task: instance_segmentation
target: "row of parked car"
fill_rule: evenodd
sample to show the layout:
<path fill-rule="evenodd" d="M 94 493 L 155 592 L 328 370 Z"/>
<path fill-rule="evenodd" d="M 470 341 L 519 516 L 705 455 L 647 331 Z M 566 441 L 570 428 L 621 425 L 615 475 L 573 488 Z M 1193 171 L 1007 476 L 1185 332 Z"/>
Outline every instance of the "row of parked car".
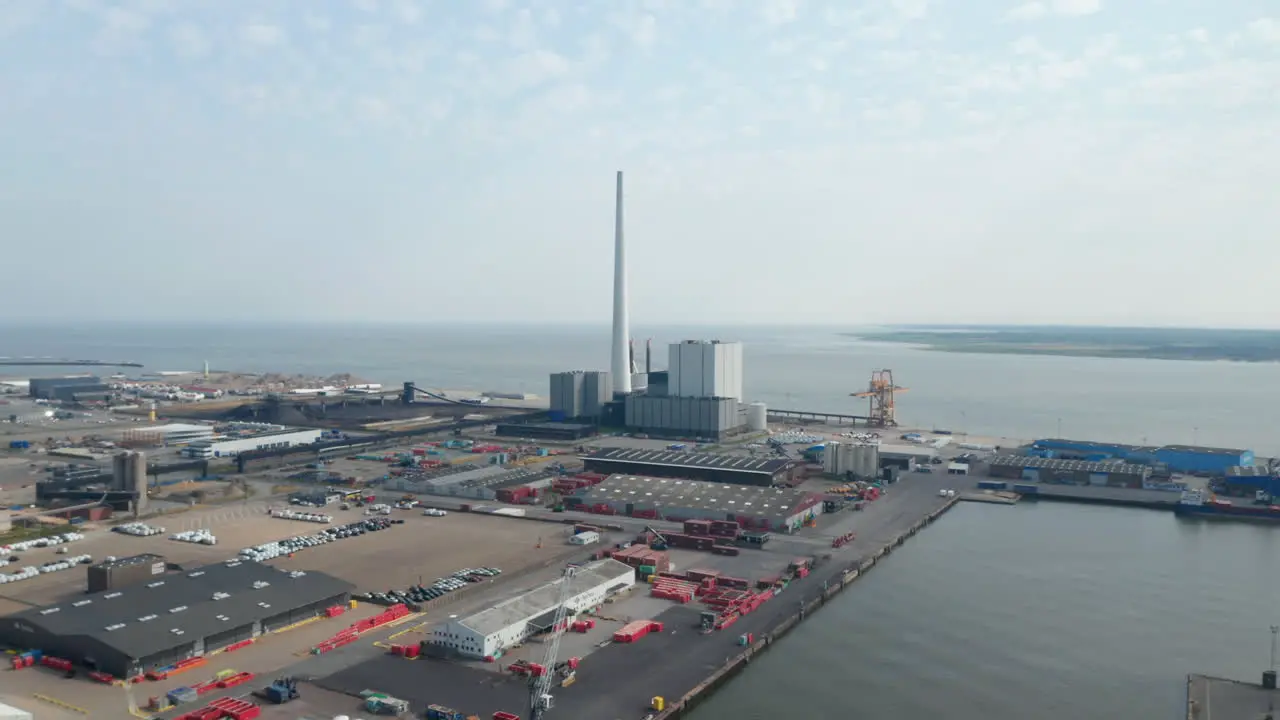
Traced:
<path fill-rule="evenodd" d="M 391 590 L 385 593 L 374 592 L 366 594 L 365 598 L 378 604 L 389 605 L 398 603 L 413 604 L 422 604 L 473 584 L 483 582 L 501 574 L 501 570 L 497 568 L 488 567 L 484 568 L 467 568 L 458 571 L 449 576 L 438 578 L 429 587 L 421 584 L 411 586 L 403 590 Z"/>

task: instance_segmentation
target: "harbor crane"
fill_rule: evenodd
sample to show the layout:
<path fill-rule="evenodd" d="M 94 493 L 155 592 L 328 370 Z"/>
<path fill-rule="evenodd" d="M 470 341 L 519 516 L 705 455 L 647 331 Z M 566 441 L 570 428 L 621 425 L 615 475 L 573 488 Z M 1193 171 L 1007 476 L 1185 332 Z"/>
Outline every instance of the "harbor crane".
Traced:
<path fill-rule="evenodd" d="M 544 670 L 540 675 L 530 674 L 529 720 L 541 720 L 545 712 L 553 707 L 553 698 L 550 692 L 556 673 L 558 652 L 569 612 L 568 603 L 572 596 L 573 580 L 578 570 L 577 566 L 570 565 L 565 568 L 560 585 L 556 608 L 552 623 L 550 636 L 547 641 L 545 654 L 542 663 Z"/>
<path fill-rule="evenodd" d="M 851 393 L 851 397 L 858 398 L 867 398 L 869 402 L 869 424 L 874 427 L 886 428 L 898 426 L 895 416 L 895 393 L 908 391 L 908 388 L 894 385 L 892 371 L 887 369 L 873 371 L 867 391 Z"/>

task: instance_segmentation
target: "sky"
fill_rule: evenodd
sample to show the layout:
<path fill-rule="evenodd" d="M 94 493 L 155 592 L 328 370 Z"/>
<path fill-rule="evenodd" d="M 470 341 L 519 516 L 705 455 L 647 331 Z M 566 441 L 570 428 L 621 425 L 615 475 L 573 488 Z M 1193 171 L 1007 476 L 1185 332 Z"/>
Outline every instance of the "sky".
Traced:
<path fill-rule="evenodd" d="M 611 317 L 614 172 L 624 170 L 633 323 L 772 324 L 1012 323 L 1280 327 L 1273 278 L 1280 256 L 1280 9 L 1274 0 L 597 0 L 329 0 L 4 0 L 0 16 L 0 321 L 362 321 L 604 323 Z"/>

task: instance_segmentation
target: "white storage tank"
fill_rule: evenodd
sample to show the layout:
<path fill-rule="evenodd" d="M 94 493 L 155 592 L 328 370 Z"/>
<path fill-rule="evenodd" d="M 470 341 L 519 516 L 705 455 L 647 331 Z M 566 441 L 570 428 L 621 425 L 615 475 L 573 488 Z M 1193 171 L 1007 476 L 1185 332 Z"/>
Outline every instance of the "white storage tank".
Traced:
<path fill-rule="evenodd" d="M 749 431 L 758 432 L 767 430 L 767 407 L 765 403 L 759 402 L 748 404 L 747 413 L 747 426 Z"/>
<path fill-rule="evenodd" d="M 842 444 L 836 441 L 828 441 L 825 445 L 823 458 L 824 472 L 829 475 L 833 475 L 837 476 L 842 474 L 840 467 L 840 453 L 842 448 Z"/>
<path fill-rule="evenodd" d="M 851 469 L 856 477 L 865 479 L 877 477 L 879 469 L 879 446 L 872 444 L 858 444 L 852 446 L 852 456 Z"/>

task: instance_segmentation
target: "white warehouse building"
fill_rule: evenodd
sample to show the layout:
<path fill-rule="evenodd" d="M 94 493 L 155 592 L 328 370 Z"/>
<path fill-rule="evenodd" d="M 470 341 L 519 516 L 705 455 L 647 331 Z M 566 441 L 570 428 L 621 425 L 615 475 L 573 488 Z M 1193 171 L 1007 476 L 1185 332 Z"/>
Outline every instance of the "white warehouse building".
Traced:
<path fill-rule="evenodd" d="M 556 613 L 562 583 L 566 581 L 561 578 L 465 618 L 454 617 L 434 630 L 432 642 L 473 658 L 497 657 L 506 650 L 551 627 Z M 604 559 L 581 566 L 572 579 L 571 593 L 567 603 L 569 617 L 602 604 L 609 597 L 635 585 L 634 568 L 612 559 Z"/>
<path fill-rule="evenodd" d="M 180 423 L 173 423 L 164 425 L 146 426 L 139 428 L 140 432 L 154 436 L 166 446 L 179 445 L 211 439 L 214 435 L 213 426 L 207 425 Z"/>
<path fill-rule="evenodd" d="M 675 397 L 718 398 L 732 398 L 743 402 L 743 345 L 738 342 L 704 341 L 691 340 L 670 344 L 669 349 L 668 378 L 668 395 Z"/>
<path fill-rule="evenodd" d="M 322 432 L 316 429 L 286 429 L 240 438 L 215 438 L 191 443 L 181 451 L 187 457 L 199 459 L 209 459 L 219 457 L 232 457 L 244 452 L 266 449 L 279 448 L 315 443 L 320 439 Z"/>

